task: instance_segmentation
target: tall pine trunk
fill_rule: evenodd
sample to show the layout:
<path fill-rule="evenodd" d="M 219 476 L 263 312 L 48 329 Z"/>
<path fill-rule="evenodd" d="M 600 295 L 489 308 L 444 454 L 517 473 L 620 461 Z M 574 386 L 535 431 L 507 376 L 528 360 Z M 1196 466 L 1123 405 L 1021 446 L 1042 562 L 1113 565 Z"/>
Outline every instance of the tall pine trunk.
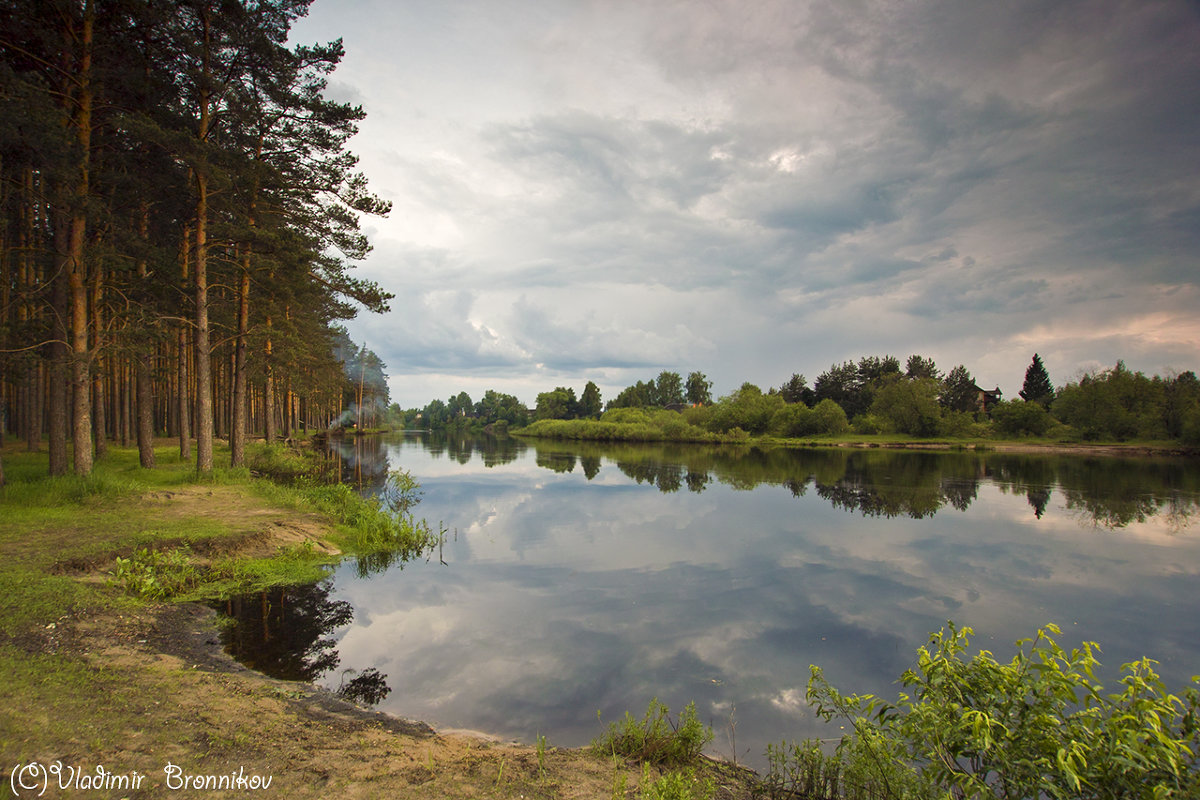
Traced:
<path fill-rule="evenodd" d="M 201 473 L 211 472 L 213 468 L 213 434 L 214 422 L 207 291 L 207 208 L 208 192 L 207 177 L 202 170 L 197 170 L 195 183 L 197 192 L 196 211 L 194 282 L 195 296 L 195 345 L 197 470 Z M 202 114 L 203 119 L 208 118 L 206 109 Z"/>
<path fill-rule="evenodd" d="M 266 318 L 267 335 L 264 348 L 265 358 L 265 368 L 264 399 L 265 439 L 269 445 L 277 439 L 276 420 L 276 391 L 273 366 L 273 345 L 271 332 L 272 326 L 272 319 L 269 314 Z"/>
<path fill-rule="evenodd" d="M 177 401 L 178 407 L 178 439 L 180 458 L 185 461 L 190 459 L 191 422 L 189 397 L 190 393 L 190 380 L 187 323 L 181 321 L 177 333 L 178 357 L 177 361 L 178 373 L 177 377 L 178 385 Z M 187 291 L 190 285 L 190 260 L 192 229 L 190 225 L 185 225 L 183 241 L 181 249 L 181 267 L 183 292 Z"/>
<path fill-rule="evenodd" d="M 243 259 L 243 265 L 239 287 L 238 317 L 234 361 L 232 425 L 230 440 L 231 452 L 231 465 L 235 467 L 243 466 L 245 462 L 245 448 L 247 433 L 247 413 L 248 409 L 247 394 L 246 356 L 249 315 L 250 269 L 250 255 L 248 246 Z"/>
<path fill-rule="evenodd" d="M 87 268 L 84 256 L 87 220 L 92 116 L 91 64 L 94 11 L 92 0 L 85 0 L 80 38 L 81 51 L 77 76 L 78 94 L 72 119 L 78 151 L 72 207 L 65 262 L 70 292 L 71 322 L 71 382 L 73 393 L 72 436 L 75 474 L 89 475 L 93 466 L 93 450 L 90 391 L 91 387 L 88 324 Z"/>
<path fill-rule="evenodd" d="M 67 275 L 60 273 L 52 281 L 51 297 L 53 341 L 48 345 L 49 355 L 47 397 L 47 414 L 49 474 L 53 476 L 65 475 L 69 466 L 67 448 L 69 371 L 67 364 L 69 354 L 67 321 L 70 314 Z M 56 240 L 64 240 L 67 234 L 63 224 L 59 222 L 56 226 Z"/>
<path fill-rule="evenodd" d="M 156 464 L 154 449 L 154 399 L 151 364 L 155 348 L 155 342 L 146 342 L 135 357 L 136 387 L 136 435 L 140 465 L 144 468 L 153 468 Z M 149 207 L 144 201 L 141 205 L 138 221 L 139 236 L 145 241 L 149 239 Z M 143 284 L 148 278 L 147 264 L 144 258 L 137 261 L 137 277 Z"/>
<path fill-rule="evenodd" d="M 208 473 L 213 469 L 213 436 L 214 418 L 208 311 L 208 282 L 207 278 L 208 168 L 207 159 L 201 155 L 201 161 L 194 170 L 194 181 L 196 190 L 195 213 L 195 253 L 194 274 L 195 326 L 194 336 L 195 348 L 197 472 Z M 203 49 L 200 81 L 197 139 L 201 148 L 206 147 L 210 124 L 211 68 L 210 11 L 206 5 L 201 10 Z"/>
<path fill-rule="evenodd" d="M 103 294 L 103 271 L 98 263 L 93 273 L 90 301 L 92 322 L 91 329 L 91 349 L 95 356 L 95 370 L 92 377 L 93 431 L 96 458 L 101 459 L 106 455 L 108 430 L 105 385 L 105 363 L 101 361 L 101 338 L 103 326 L 102 298 Z"/>

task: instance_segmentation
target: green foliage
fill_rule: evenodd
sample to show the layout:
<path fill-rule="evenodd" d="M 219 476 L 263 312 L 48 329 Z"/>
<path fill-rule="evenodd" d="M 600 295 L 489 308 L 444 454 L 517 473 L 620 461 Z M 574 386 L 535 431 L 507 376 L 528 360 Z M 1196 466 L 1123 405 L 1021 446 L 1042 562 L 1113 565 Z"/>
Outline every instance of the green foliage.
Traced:
<path fill-rule="evenodd" d="M 660 406 L 681 405 L 684 401 L 684 390 L 682 378 L 678 373 L 664 370 L 659 375 L 655 383 L 655 390 L 652 404 Z"/>
<path fill-rule="evenodd" d="M 711 393 L 712 384 L 702 372 L 694 371 L 689 374 L 686 383 L 686 401 L 692 405 L 707 404 L 712 402 Z"/>
<path fill-rule="evenodd" d="M 996 404 L 991 411 L 991 416 L 996 431 L 1007 436 L 1043 436 L 1054 426 L 1054 420 L 1040 403 L 1026 400 L 1011 400 Z"/>
<path fill-rule="evenodd" d="M 644 407 L 654 405 L 655 388 L 652 380 L 649 384 L 640 380 L 635 384 L 627 387 L 608 403 L 608 408 L 613 409 L 627 407 Z"/>
<path fill-rule="evenodd" d="M 830 435 L 838 435 L 848 432 L 850 427 L 846 412 L 832 400 L 827 399 L 819 402 L 813 409 L 813 415 L 816 420 L 817 433 Z"/>
<path fill-rule="evenodd" d="M 380 501 L 388 510 L 398 514 L 406 514 L 419 502 L 422 494 L 419 482 L 405 469 L 396 469 L 389 472 L 386 482 L 380 494 Z"/>
<path fill-rule="evenodd" d="M 715 786 L 711 778 L 707 778 L 702 781 L 697 777 L 693 769 L 667 772 L 652 780 L 650 774 L 650 764 L 643 764 L 643 774 L 638 789 L 638 800 L 708 800 L 714 796 Z"/>
<path fill-rule="evenodd" d="M 1026 371 L 1022 388 L 1019 393 L 1020 397 L 1027 402 L 1042 404 L 1043 408 L 1050 403 L 1054 396 L 1054 388 L 1052 383 L 1039 355 L 1035 353 L 1031 363 Z"/>
<path fill-rule="evenodd" d="M 712 741 L 714 735 L 711 727 L 705 726 L 699 720 L 694 702 L 688 704 L 680 714 L 678 720 L 672 720 L 667 706 L 655 698 L 650 701 L 645 715 L 640 722 L 627 711 L 621 723 L 611 723 L 605 733 L 592 742 L 592 748 L 599 755 L 609 755 L 649 764 L 671 766 L 688 764 L 698 758 L 705 746 Z"/>
<path fill-rule="evenodd" d="M 474 410 L 475 416 L 481 426 L 491 425 L 498 427 L 500 423 L 505 423 L 505 426 L 522 427 L 529 422 L 530 413 L 527 407 L 513 395 L 500 393 L 493 390 L 487 390 L 481 400 L 476 403 Z M 587 398 L 587 390 L 585 389 L 585 403 Z"/>
<path fill-rule="evenodd" d="M 856 416 L 851 422 L 851 429 L 854 433 L 862 435 L 875 435 L 884 433 L 890 430 L 890 422 L 884 418 L 872 413 L 867 413 Z"/>
<path fill-rule="evenodd" d="M 943 406 L 951 410 L 967 412 L 978 410 L 978 391 L 970 372 L 962 365 L 958 365 L 949 372 L 942 383 L 940 400 Z"/>
<path fill-rule="evenodd" d="M 1087 440 L 1109 439 L 1122 441 L 1134 438 L 1157 439 L 1167 438 L 1167 386 L 1160 378 L 1151 379 L 1139 372 L 1132 372 L 1119 360 L 1113 368 L 1094 375 L 1085 376 L 1077 383 L 1071 383 L 1060 389 L 1053 405 L 1054 415 L 1064 423 L 1073 427 Z"/>
<path fill-rule="evenodd" d="M 570 419 L 578 416 L 578 403 L 573 389 L 566 387 L 556 387 L 553 391 L 538 394 L 534 415 L 535 419 Z"/>
<path fill-rule="evenodd" d="M 847 411 L 848 416 L 856 416 L 866 411 L 870 402 L 863 402 L 858 370 L 853 362 L 847 361 L 840 365 L 833 365 L 825 372 L 818 376 L 814 383 L 815 397 L 818 403 L 827 399 L 834 402 Z"/>
<path fill-rule="evenodd" d="M 599 417 L 603 409 L 599 387 L 593 381 L 588 381 L 584 389 L 579 402 L 579 415 L 584 418 L 594 418 Z"/>
<path fill-rule="evenodd" d="M 897 787 L 914 784 L 911 774 L 900 760 L 881 762 L 864 749 L 866 740 L 848 736 L 833 754 L 825 754 L 818 740 L 807 740 L 800 744 L 783 742 L 778 746 L 769 744 L 767 748 L 768 770 L 763 780 L 763 789 L 769 798 L 804 798 L 808 800 L 875 800 L 904 795 L 895 793 L 888 794 L 883 787 Z M 883 774 L 872 774 L 872 770 Z"/>
<path fill-rule="evenodd" d="M 932 378 L 893 379 L 878 389 L 871 407 L 871 413 L 888 421 L 892 430 L 918 437 L 930 437 L 938 434 L 941 412 L 938 402 L 939 385 Z"/>
<path fill-rule="evenodd" d="M 519 431 L 517 435 L 543 438 L 602 441 L 675 441 L 690 442 L 723 441 L 728 437 L 715 435 L 691 423 L 690 418 L 673 411 L 652 408 L 618 407 L 605 412 L 599 420 L 540 420 Z"/>
<path fill-rule="evenodd" d="M 1098 645 L 1088 641 L 1068 653 L 1054 642 L 1059 629 L 1048 624 L 1034 638 L 1017 641 L 1017 654 L 1007 663 L 998 662 L 987 649 L 966 658 L 972 629 L 949 624 L 918 651 L 917 667 L 906 671 L 900 680 L 910 691 L 891 704 L 871 695 L 842 695 L 827 682 L 818 667 L 813 666 L 807 694 L 823 718 L 843 717 L 852 722 L 855 731 L 839 746 L 840 770 L 887 798 L 976 797 L 1029 800 L 1040 798 L 1191 798 L 1200 795 L 1200 691 L 1191 686 L 1180 695 L 1169 694 L 1146 658 L 1122 666 L 1121 691 L 1106 694 L 1096 677 Z"/>
<path fill-rule="evenodd" d="M 784 437 L 802 437 L 816 433 L 816 422 L 811 409 L 802 403 L 788 403 L 774 413 L 770 422 L 769 431 L 772 435 Z"/>
<path fill-rule="evenodd" d="M 802 403 L 808 406 L 815 401 L 815 393 L 808 385 L 804 375 L 795 373 L 781 386 L 780 393 L 787 403 Z"/>
<path fill-rule="evenodd" d="M 175 549 L 163 551 L 140 548 L 130 558 L 117 557 L 111 580 L 130 594 L 147 600 L 163 600 L 171 598 L 189 589 L 200 581 L 201 574 L 192 563 L 187 550 Z"/>
<path fill-rule="evenodd" d="M 962 438 L 987 438 L 993 434 L 993 426 L 987 421 L 977 421 L 977 414 L 972 412 L 956 411 L 943 409 L 940 425 L 940 431 L 943 436 Z"/>
<path fill-rule="evenodd" d="M 766 433 L 776 412 L 785 406 L 784 401 L 780 395 L 764 395 L 758 387 L 749 383 L 744 383 L 739 389 L 709 408 L 703 425 L 709 430 L 716 433 L 727 433 L 737 427 L 753 435 L 761 435 Z"/>
<path fill-rule="evenodd" d="M 281 483 L 292 483 L 302 478 L 311 477 L 321 471 L 316 451 L 311 449 L 303 450 L 279 444 L 264 444 L 248 448 L 246 463 L 252 474 L 264 476 Z"/>
<path fill-rule="evenodd" d="M 906 362 L 906 367 L 905 376 L 910 379 L 925 378 L 931 379 L 935 381 L 940 381 L 942 376 L 933 359 L 914 354 L 910 356 Z"/>

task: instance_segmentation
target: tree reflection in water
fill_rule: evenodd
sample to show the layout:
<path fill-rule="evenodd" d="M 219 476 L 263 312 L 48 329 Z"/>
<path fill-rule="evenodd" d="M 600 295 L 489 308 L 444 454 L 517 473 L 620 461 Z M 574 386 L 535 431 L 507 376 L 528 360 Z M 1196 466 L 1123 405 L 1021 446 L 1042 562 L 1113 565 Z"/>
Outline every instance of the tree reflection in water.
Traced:
<path fill-rule="evenodd" d="M 275 588 L 236 597 L 214 604 L 215 609 L 233 621 L 223 628 L 221 638 L 228 652 L 240 662 L 264 674 L 280 679 L 312 683 L 336 668 L 341 661 L 331 633 L 353 620 L 353 606 L 346 600 L 330 600 L 332 581 L 326 580 L 315 584 Z M 383 674 L 370 668 L 347 681 L 344 676 L 339 694 L 347 699 L 370 705 L 376 704 L 390 693 Z"/>
<path fill-rule="evenodd" d="M 701 493 L 712 480 L 745 491 L 764 484 L 784 486 L 796 497 L 803 497 L 811 487 L 834 507 L 872 517 L 928 518 L 947 506 L 965 512 L 978 497 L 980 483 L 987 480 L 1006 493 L 1025 494 L 1034 517 L 1041 520 L 1056 490 L 1067 507 L 1084 524 L 1115 530 L 1161 514 L 1172 532 L 1188 528 L 1196 511 L 1200 483 L 1193 465 L 1182 459 L 1081 458 L 1076 456 L 1036 456 L 989 453 L 908 451 L 879 449 L 859 450 L 797 449 L 666 444 L 563 443 L 535 441 L 537 465 L 558 472 L 571 472 L 578 458 L 589 481 L 595 477 L 603 460 L 608 460 L 635 483 L 653 485 L 665 494 L 682 490 Z"/>

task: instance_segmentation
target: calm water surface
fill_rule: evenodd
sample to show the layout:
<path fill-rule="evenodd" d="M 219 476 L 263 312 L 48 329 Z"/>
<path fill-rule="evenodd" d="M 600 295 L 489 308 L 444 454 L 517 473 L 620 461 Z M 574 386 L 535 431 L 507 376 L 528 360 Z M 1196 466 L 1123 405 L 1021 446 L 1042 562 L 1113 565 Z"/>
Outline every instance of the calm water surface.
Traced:
<path fill-rule="evenodd" d="M 231 647 L 260 669 L 337 688 L 371 667 L 384 674 L 391 691 L 377 708 L 448 729 L 474 729 L 529 742 L 541 733 L 562 747 L 585 744 L 602 730 L 596 712 L 609 722 L 657 697 L 676 710 L 692 700 L 717 732 L 711 751 L 761 767 L 767 742 L 838 734 L 815 720 L 803 697 L 811 663 L 842 690 L 894 694 L 916 648 L 949 619 L 976 628 L 975 644 L 1008 659 L 1014 641 L 1050 621 L 1063 627 L 1062 645 L 1099 640 L 1108 667 L 1150 654 L 1173 690 L 1200 670 L 1200 524 L 1200 466 L 1196 462 L 872 451 L 760 451 L 756 449 L 466 441 L 411 434 L 340 443 L 345 479 L 377 492 L 388 469 L 405 468 L 420 482 L 423 496 L 414 512 L 448 531 L 440 551 L 409 563 L 347 562 L 318 587 L 242 599 Z"/>

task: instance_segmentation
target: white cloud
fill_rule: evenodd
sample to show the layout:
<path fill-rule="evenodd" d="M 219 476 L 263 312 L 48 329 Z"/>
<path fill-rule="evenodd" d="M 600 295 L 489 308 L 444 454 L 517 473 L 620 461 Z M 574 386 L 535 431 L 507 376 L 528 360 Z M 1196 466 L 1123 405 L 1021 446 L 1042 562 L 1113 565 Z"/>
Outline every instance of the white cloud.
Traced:
<path fill-rule="evenodd" d="M 998 4 L 843 2 L 720 4 L 657 2 L 491 4 L 472 0 L 432 4 L 317 0 L 296 39 L 345 38 L 347 54 L 330 94 L 363 103 L 369 115 L 353 145 L 375 190 L 396 204 L 390 219 L 372 222 L 376 249 L 361 271 L 398 294 L 390 316 L 350 324 L 390 364 L 395 399 L 409 406 L 492 380 L 526 388 L 526 399 L 559 383 L 648 378 L 660 368 L 703 370 L 729 390 L 746 379 L 767 386 L 798 370 L 813 377 L 832 362 L 865 354 L 922 352 L 1014 390 L 1035 348 L 1064 379 L 1085 362 L 1126 359 L 1134 369 L 1195 368 L 1195 260 L 1200 247 L 1200 181 L 1185 165 L 1199 162 L 1200 18 L 1186 3 Z"/>

